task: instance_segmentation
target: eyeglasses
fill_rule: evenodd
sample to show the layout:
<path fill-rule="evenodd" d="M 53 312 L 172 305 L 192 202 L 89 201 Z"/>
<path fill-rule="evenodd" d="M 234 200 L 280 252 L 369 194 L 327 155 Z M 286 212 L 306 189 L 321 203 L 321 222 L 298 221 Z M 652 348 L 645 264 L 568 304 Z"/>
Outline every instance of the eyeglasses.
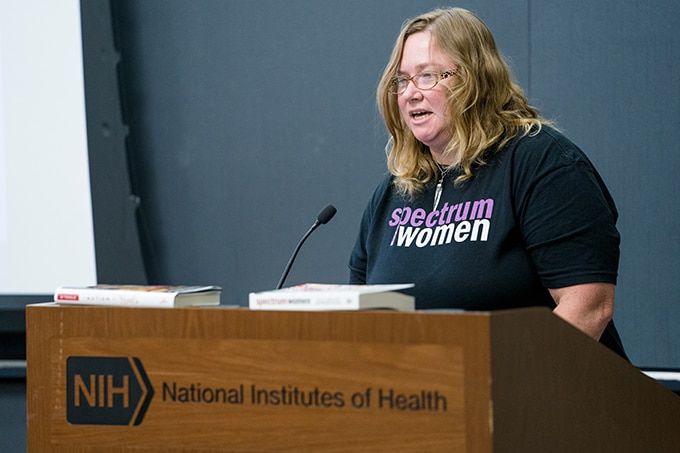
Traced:
<path fill-rule="evenodd" d="M 410 77 L 396 77 L 392 79 L 387 90 L 393 94 L 402 94 L 408 86 L 409 82 L 413 82 L 416 88 L 423 90 L 429 90 L 434 88 L 440 81 L 456 74 L 458 70 L 452 70 L 441 73 L 433 72 L 424 72 L 416 74 Z"/>

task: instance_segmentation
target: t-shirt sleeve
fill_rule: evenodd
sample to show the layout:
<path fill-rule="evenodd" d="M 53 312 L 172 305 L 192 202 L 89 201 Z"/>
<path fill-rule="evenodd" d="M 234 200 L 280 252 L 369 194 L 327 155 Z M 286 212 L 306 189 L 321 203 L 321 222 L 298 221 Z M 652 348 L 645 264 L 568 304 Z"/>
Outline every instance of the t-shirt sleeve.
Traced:
<path fill-rule="evenodd" d="M 597 282 L 616 283 L 619 258 L 620 235 L 616 228 L 617 213 L 613 200 L 598 173 L 585 155 L 572 144 L 554 141 L 537 150 L 539 158 L 532 160 L 532 164 L 521 166 L 518 175 L 515 196 L 521 233 L 538 275 L 546 288 L 557 288 L 580 284 Z"/>
<path fill-rule="evenodd" d="M 367 205 L 362 216 L 359 233 L 350 257 L 349 264 L 350 275 L 349 280 L 349 284 L 366 284 L 367 278 L 368 256 L 367 245 L 372 224 L 378 205 L 385 195 L 391 181 L 391 177 L 388 177 L 377 187 Z"/>
<path fill-rule="evenodd" d="M 369 216 L 368 207 L 364 212 L 361 223 L 360 231 L 351 254 L 349 262 L 349 271 L 350 269 L 349 280 L 349 284 L 366 284 L 367 262 L 366 240 L 366 236 L 368 228 L 367 225 L 369 222 L 367 218 Z"/>

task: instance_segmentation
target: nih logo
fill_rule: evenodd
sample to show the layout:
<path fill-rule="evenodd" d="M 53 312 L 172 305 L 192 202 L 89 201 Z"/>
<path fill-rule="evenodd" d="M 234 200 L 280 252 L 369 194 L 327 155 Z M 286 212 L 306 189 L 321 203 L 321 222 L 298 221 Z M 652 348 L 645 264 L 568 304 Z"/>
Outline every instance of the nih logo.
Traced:
<path fill-rule="evenodd" d="M 67 422 L 76 425 L 140 425 L 152 399 L 154 392 L 140 360 L 134 357 L 68 357 L 67 362 Z"/>

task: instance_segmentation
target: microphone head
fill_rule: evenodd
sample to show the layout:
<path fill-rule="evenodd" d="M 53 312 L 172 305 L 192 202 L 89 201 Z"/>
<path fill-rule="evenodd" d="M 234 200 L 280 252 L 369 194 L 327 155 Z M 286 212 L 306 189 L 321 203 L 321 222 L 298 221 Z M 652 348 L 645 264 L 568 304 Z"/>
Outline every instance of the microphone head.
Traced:
<path fill-rule="evenodd" d="M 317 216 L 317 221 L 321 224 L 325 224 L 331 220 L 336 213 L 337 211 L 335 207 L 333 205 L 329 204 L 329 205 L 322 209 Z"/>

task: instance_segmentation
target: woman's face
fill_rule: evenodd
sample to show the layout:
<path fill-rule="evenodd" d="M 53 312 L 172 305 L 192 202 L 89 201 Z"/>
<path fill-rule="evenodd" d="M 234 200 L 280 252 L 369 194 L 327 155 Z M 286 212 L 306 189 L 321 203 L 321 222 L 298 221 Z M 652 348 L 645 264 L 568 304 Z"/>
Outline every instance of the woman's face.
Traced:
<path fill-rule="evenodd" d="M 411 80 L 405 91 L 398 95 L 398 103 L 402 117 L 416 138 L 430 148 L 431 153 L 437 162 L 444 164 L 450 163 L 454 156 L 447 156 L 447 162 L 442 161 L 442 154 L 451 139 L 450 116 L 447 104 L 447 85 L 450 81 L 451 77 L 441 80 L 434 88 L 427 90 L 418 89 Z M 441 73 L 457 69 L 455 64 L 439 48 L 431 38 L 430 32 L 422 31 L 410 35 L 405 42 L 397 76 L 402 77 L 411 77 L 422 72 Z"/>

